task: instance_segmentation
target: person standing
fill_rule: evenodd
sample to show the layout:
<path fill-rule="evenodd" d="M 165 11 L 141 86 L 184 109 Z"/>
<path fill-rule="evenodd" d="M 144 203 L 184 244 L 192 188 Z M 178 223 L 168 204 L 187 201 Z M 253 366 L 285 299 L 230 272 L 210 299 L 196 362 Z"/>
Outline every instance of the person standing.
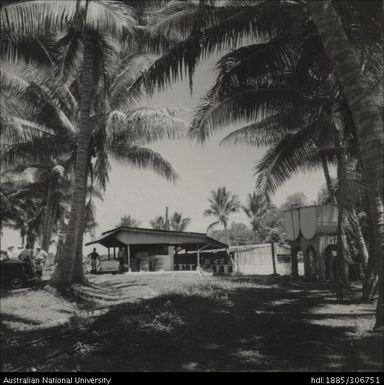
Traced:
<path fill-rule="evenodd" d="M 125 268 L 125 264 L 126 256 L 125 249 L 124 247 L 120 247 L 118 253 L 119 271 L 120 273 L 124 272 Z"/>
<path fill-rule="evenodd" d="M 48 248 L 48 261 L 52 263 L 52 266 L 55 262 L 55 260 L 57 249 L 56 242 L 55 240 L 51 240 L 51 241 Z"/>
<path fill-rule="evenodd" d="M 56 249 L 57 251 L 57 249 L 55 240 L 51 240 L 51 241 L 48 248 L 47 257 L 45 263 L 45 272 L 48 277 L 47 277 L 48 279 L 53 272 L 55 263 Z"/>
<path fill-rule="evenodd" d="M 21 245 L 19 245 L 15 251 L 14 249 L 14 253 L 13 255 L 14 259 L 20 259 L 20 255 L 23 253 L 24 249 L 25 248 Z"/>
<path fill-rule="evenodd" d="M 15 259 L 15 253 L 14 246 L 9 246 L 7 249 L 7 255 L 8 259 L 13 260 L 11 259 Z"/>
<path fill-rule="evenodd" d="M 30 264 L 34 275 L 36 275 L 37 271 L 36 270 L 36 265 L 33 252 L 33 249 L 27 244 L 25 249 L 21 251 L 21 252 L 18 256 L 18 258 L 22 261 Z"/>
<path fill-rule="evenodd" d="M 48 255 L 39 245 L 38 247 L 36 247 L 34 258 L 35 259 L 37 276 L 39 281 L 41 281 L 44 274 L 44 269 L 45 265 Z"/>
<path fill-rule="evenodd" d="M 92 253 L 89 254 L 88 257 L 89 258 L 91 259 L 91 273 L 96 274 L 97 270 L 97 262 L 100 261 L 100 257 L 96 250 L 96 248 L 94 248 Z"/>

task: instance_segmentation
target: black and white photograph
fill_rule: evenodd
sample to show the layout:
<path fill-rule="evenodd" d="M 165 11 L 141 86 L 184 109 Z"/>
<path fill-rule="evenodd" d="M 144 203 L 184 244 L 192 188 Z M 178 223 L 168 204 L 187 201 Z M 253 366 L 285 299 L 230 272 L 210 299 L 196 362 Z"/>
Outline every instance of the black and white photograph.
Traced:
<path fill-rule="evenodd" d="M 383 384 L 383 373 L 384 127 L 383 63 L 384 51 L 384 1 L 378 0 L 0 0 L 0 66 L 1 84 L 0 188 L 1 216 L 0 367 L 2 384 L 118 384 L 113 373 L 252 373 L 256 375 L 283 374 L 306 374 L 304 384 Z"/>

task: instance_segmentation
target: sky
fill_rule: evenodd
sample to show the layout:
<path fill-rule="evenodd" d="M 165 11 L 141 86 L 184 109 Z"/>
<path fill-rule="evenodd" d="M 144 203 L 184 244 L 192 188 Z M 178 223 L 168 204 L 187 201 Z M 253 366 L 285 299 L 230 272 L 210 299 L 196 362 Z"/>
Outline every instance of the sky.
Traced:
<path fill-rule="evenodd" d="M 103 201 L 96 201 L 96 236 L 117 226 L 122 215 L 130 215 L 141 222 L 141 227 L 150 227 L 149 222 L 153 217 L 165 214 L 165 206 L 169 207 L 170 214 L 177 211 L 192 219 L 187 231 L 205 232 L 209 224 L 213 222 L 214 218 L 204 217 L 203 212 L 208 206 L 208 199 L 211 190 L 215 190 L 220 186 L 225 186 L 231 192 L 238 195 L 241 202 L 245 203 L 247 194 L 252 192 L 255 186 L 254 168 L 267 149 L 243 145 L 232 145 L 220 146 L 219 142 L 232 128 L 227 128 L 219 131 L 204 145 L 197 144 L 187 139 L 157 142 L 149 146 L 171 162 L 179 177 L 175 183 L 168 182 L 149 169 L 144 170 L 120 165 L 112 160 L 111 164 L 110 179 Z M 191 95 L 187 80 L 177 82 L 165 92 L 155 93 L 152 97 L 142 101 L 142 105 L 177 107 L 182 111 L 182 117 L 187 121 L 191 119 L 194 108 L 198 105 L 199 100 L 214 82 L 214 59 L 210 59 L 198 66 L 194 79 L 193 95 Z M 298 175 L 279 188 L 271 200 L 278 206 L 283 203 L 288 195 L 300 191 L 304 192 L 310 201 L 317 199 L 318 192 L 325 181 L 321 170 Z M 10 245 L 20 244 L 19 234 L 4 228 L 1 242 L 1 249 L 5 249 Z M 230 221 L 250 223 L 244 213 L 240 212 L 231 216 Z"/>

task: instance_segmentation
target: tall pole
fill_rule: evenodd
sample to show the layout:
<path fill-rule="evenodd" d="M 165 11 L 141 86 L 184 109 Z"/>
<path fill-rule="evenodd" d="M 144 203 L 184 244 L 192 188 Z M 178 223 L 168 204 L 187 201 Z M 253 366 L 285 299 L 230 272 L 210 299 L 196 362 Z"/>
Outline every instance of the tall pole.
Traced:
<path fill-rule="evenodd" d="M 197 245 L 197 270 L 200 270 L 200 252 L 199 245 Z"/>
<path fill-rule="evenodd" d="M 293 279 L 297 279 L 298 277 L 298 259 L 297 255 L 298 251 L 298 247 L 296 246 L 295 241 L 291 241 L 291 266 Z"/>
<path fill-rule="evenodd" d="M 127 263 L 128 272 L 132 271 L 131 270 L 130 257 L 130 245 L 127 245 L 126 247 Z"/>
<path fill-rule="evenodd" d="M 169 217 L 168 206 L 166 206 L 165 211 L 165 230 L 169 230 Z"/>
<path fill-rule="evenodd" d="M 274 242 L 271 242 L 271 251 L 273 267 L 273 272 L 275 276 L 277 273 L 276 266 L 275 253 L 275 249 Z"/>

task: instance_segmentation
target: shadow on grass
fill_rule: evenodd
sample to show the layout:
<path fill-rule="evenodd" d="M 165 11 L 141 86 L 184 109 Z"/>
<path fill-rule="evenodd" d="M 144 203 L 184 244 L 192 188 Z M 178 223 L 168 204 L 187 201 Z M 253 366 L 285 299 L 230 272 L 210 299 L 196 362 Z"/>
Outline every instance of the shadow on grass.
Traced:
<path fill-rule="evenodd" d="M 37 361 L 29 363 L 42 370 L 81 371 L 283 371 L 383 371 L 382 335 L 374 334 L 353 335 L 354 329 L 350 319 L 371 320 L 373 314 L 313 314 L 314 310 L 328 304 L 329 293 L 315 285 L 310 289 L 295 285 L 293 291 L 285 285 L 260 288 L 251 285 L 226 287 L 225 285 L 200 284 L 136 303 L 116 306 L 85 328 L 80 337 L 66 339 L 66 344 L 77 343 L 76 353 L 62 355 L 59 360 L 47 360 L 39 367 Z M 57 347 L 60 341 L 53 340 L 47 350 Z"/>

